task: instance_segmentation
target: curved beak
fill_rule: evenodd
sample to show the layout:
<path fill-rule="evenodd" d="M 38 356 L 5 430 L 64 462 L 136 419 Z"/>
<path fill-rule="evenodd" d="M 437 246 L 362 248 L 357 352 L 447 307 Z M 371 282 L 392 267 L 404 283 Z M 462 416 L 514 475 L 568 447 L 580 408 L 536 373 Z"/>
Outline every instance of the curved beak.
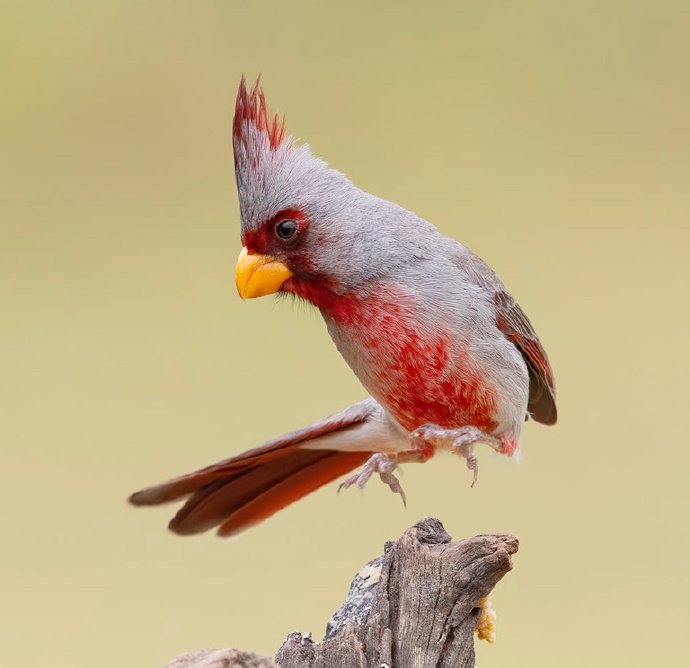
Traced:
<path fill-rule="evenodd" d="M 257 298 L 277 292 L 285 281 L 293 275 L 286 265 L 270 256 L 250 253 L 244 246 L 239 255 L 236 267 L 236 284 L 239 295 L 243 299 Z"/>

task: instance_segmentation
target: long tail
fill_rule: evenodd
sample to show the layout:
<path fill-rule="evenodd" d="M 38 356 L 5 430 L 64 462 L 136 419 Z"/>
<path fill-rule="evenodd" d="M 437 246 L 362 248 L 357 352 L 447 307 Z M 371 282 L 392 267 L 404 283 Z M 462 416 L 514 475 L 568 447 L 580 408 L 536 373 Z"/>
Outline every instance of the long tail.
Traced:
<path fill-rule="evenodd" d="M 128 500 L 138 506 L 161 504 L 188 497 L 185 503 L 168 525 L 170 529 L 180 535 L 201 533 L 219 525 L 218 534 L 222 536 L 234 535 L 274 514 L 279 510 L 361 465 L 373 452 L 401 448 L 404 443 L 401 436 L 389 422 L 380 406 L 372 399 L 367 399 L 341 412 L 303 429 L 293 432 L 260 447 L 167 482 L 134 493 Z"/>

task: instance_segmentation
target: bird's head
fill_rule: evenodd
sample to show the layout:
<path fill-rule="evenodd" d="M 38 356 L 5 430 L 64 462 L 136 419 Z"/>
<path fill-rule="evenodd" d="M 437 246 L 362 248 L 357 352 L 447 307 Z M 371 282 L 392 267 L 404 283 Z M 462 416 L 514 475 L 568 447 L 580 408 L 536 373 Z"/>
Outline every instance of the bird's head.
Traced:
<path fill-rule="evenodd" d="M 286 132 L 284 119 L 270 113 L 259 81 L 249 90 L 243 77 L 238 90 L 233 127 L 235 170 L 240 204 L 242 249 L 236 268 L 237 287 L 241 298 L 253 298 L 282 291 L 299 295 L 321 306 L 323 301 L 344 293 L 387 271 L 409 244 L 409 226 L 400 225 L 400 219 L 412 215 L 397 206 L 361 191 L 344 176 L 313 155 L 308 146 L 297 144 Z"/>

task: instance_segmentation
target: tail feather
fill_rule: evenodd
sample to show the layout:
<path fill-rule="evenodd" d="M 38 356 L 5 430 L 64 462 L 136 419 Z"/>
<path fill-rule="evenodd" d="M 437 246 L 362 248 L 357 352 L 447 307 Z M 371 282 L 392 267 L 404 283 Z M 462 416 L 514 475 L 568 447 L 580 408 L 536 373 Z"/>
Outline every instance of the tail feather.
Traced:
<path fill-rule="evenodd" d="M 237 509 L 218 529 L 218 535 L 226 537 L 236 534 L 260 522 L 303 497 L 361 465 L 372 454 L 368 452 L 345 452 L 331 451 L 310 465 L 299 469 L 279 483 L 269 487 L 262 493 Z"/>
<path fill-rule="evenodd" d="M 286 442 L 280 441 L 272 442 L 260 447 L 245 452 L 237 456 L 216 463 L 191 473 L 183 475 L 166 482 L 136 492 L 129 497 L 129 501 L 134 505 L 140 506 L 149 505 L 157 505 L 181 499 L 197 491 L 203 486 L 209 486 L 217 482 L 226 483 L 245 474 L 254 467 L 266 464 L 277 458 L 283 458 L 286 451 L 293 451 L 298 442 Z"/>
<path fill-rule="evenodd" d="M 394 448 L 400 435 L 392 431 L 379 405 L 373 399 L 368 399 L 324 420 L 234 457 L 133 494 L 129 499 L 133 505 L 156 505 L 188 497 L 185 503 L 168 525 L 177 534 L 196 534 L 220 525 L 219 534 L 225 536 L 235 534 L 257 523 L 304 496 L 359 466 L 374 452 Z"/>
<path fill-rule="evenodd" d="M 302 471 L 308 471 L 322 459 L 334 460 L 334 455 L 342 454 L 335 451 L 317 450 L 302 450 L 296 448 L 279 458 L 271 459 L 231 474 L 208 485 L 201 486 L 186 502 L 171 521 L 168 528 L 179 534 L 196 534 L 207 530 L 233 517 L 237 512 L 272 490 L 285 489 L 285 493 L 289 495 L 293 484 L 293 478 Z M 350 470 L 364 460 L 369 453 L 356 453 L 361 456 L 355 458 Z M 305 492 L 290 500 L 286 497 L 276 511 L 309 492 Z M 320 487 L 325 481 L 312 489 Z M 341 453 L 347 455 L 353 453 Z"/>

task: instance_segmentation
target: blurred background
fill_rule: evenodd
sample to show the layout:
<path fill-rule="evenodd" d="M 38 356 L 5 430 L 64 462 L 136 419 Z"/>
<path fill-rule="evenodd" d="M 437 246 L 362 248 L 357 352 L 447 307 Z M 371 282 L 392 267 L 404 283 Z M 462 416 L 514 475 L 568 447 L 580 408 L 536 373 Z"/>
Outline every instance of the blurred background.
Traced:
<path fill-rule="evenodd" d="M 5 665 L 98 666 L 160 666 L 183 650 L 231 646 L 272 654 L 291 629 L 321 633 L 359 567 L 423 515 L 439 516 L 453 537 L 508 530 L 522 539 L 514 571 L 495 589 L 499 641 L 478 647 L 481 666 L 679 666 L 687 657 L 689 453 L 682 416 L 688 412 L 688 313 L 690 218 L 690 5 L 684 0 L 547 2 L 349 3 L 293 2 L 48 0 L 4 3 L 0 25 L 0 356 L 1 455 L 0 642 Z M 175 537 L 165 529 L 174 507 L 136 511 L 124 502 L 133 490 L 226 457 L 359 400 L 365 393 L 331 344 L 318 312 L 269 298 L 242 304 L 233 287 L 239 224 L 229 132 L 237 84 L 243 71 L 251 80 L 261 71 L 270 105 L 287 116 L 289 130 L 362 187 L 413 210 L 478 252 L 497 270 L 532 319 L 551 357 L 559 388 L 560 421 L 556 429 L 526 424 L 521 464 L 481 452 L 479 484 L 472 490 L 463 462 L 441 458 L 404 470 L 408 509 L 380 483 L 338 495 L 330 485 L 235 540 Z"/>

